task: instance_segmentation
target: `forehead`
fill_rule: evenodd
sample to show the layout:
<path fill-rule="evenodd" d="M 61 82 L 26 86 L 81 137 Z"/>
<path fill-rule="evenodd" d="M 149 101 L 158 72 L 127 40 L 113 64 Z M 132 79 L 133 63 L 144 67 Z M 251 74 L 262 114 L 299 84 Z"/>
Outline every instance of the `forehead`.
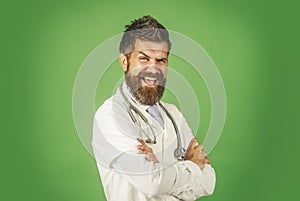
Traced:
<path fill-rule="evenodd" d="M 139 52 L 139 51 L 152 53 L 159 54 L 167 54 L 168 52 L 168 43 L 166 42 L 159 42 L 143 41 L 139 39 L 136 39 L 134 48 L 134 52 Z"/>

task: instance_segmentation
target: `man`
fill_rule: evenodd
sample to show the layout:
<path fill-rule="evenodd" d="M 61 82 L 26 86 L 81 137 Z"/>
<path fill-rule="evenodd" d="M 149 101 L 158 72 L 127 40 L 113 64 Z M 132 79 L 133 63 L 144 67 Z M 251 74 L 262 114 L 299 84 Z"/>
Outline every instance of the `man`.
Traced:
<path fill-rule="evenodd" d="M 92 144 L 107 201 L 156 201 L 165 200 L 169 201 L 188 200 L 194 200 L 200 197 L 213 194 L 215 184 L 215 172 L 203 151 L 203 146 L 198 144 L 184 118 L 174 105 L 160 102 L 166 81 L 168 64 L 168 57 L 171 47 L 168 31 L 152 17 L 145 16 L 127 25 L 120 46 L 120 53 L 119 62 L 125 73 L 125 81 L 118 89 L 115 95 L 104 102 L 97 111 L 95 115 Z M 174 150 L 181 149 L 179 156 L 174 157 Z M 185 154 L 182 148 L 187 149 Z"/>

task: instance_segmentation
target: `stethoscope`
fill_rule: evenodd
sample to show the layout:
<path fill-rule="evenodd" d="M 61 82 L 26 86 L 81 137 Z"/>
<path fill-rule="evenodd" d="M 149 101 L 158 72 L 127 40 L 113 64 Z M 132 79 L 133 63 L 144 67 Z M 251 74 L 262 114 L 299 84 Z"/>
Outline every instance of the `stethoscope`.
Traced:
<path fill-rule="evenodd" d="M 148 120 L 141 112 L 138 108 L 132 105 L 125 95 L 122 88 L 123 84 L 118 87 L 123 98 L 127 105 L 127 111 L 133 122 L 147 138 L 144 142 L 149 143 L 156 144 L 156 136 L 154 131 Z M 171 121 L 173 125 L 177 138 L 177 147 L 174 151 L 174 155 L 177 160 L 181 161 L 185 159 L 186 152 L 186 148 L 183 148 L 180 136 L 180 133 L 176 123 L 174 119 L 164 106 L 159 102 L 159 105 L 163 110 Z M 152 140 L 146 132 L 141 128 L 141 124 L 140 123 L 133 114 L 134 111 L 144 122 L 151 131 L 154 139 Z"/>

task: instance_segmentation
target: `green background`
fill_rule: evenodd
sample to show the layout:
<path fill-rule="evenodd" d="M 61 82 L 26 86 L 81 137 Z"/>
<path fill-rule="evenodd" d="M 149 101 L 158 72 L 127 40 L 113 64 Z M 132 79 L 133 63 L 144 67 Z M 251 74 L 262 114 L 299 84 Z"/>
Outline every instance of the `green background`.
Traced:
<path fill-rule="evenodd" d="M 80 142 L 74 126 L 72 114 L 72 92 L 77 72 L 87 55 L 103 41 L 123 31 L 125 24 L 132 20 L 145 14 L 151 14 L 169 29 L 182 33 L 196 41 L 206 50 L 213 59 L 223 79 L 227 94 L 227 118 L 222 136 L 210 156 L 217 173 L 217 185 L 214 195 L 199 200 L 245 201 L 251 200 L 296 200 L 298 196 L 299 164 L 298 148 L 299 136 L 299 39 L 299 7 L 295 1 L 243 1 L 237 0 L 162 1 L 69 1 L 1 1 L 1 116 L 1 200 L 23 200 L 88 201 L 105 200 L 94 159 L 88 153 Z M 204 117 L 204 122 L 197 136 L 204 134 L 210 117 Z M 96 97 L 98 106 L 102 100 L 110 95 L 108 91 L 101 96 L 99 89 Z M 203 104 L 209 103 L 204 92 Z M 173 65 L 181 63 L 174 58 Z M 115 72 L 121 74 L 121 68 Z M 204 109 L 205 115 L 210 109 Z"/>

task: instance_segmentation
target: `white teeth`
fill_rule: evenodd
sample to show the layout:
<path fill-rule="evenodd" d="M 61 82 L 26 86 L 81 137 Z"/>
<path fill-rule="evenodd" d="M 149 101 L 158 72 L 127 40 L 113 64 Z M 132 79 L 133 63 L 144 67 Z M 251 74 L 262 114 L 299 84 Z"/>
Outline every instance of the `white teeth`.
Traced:
<path fill-rule="evenodd" d="M 156 78 L 148 77 L 144 77 L 144 79 L 151 80 L 152 81 L 156 81 Z"/>
<path fill-rule="evenodd" d="M 144 77 L 143 79 L 145 83 L 149 86 L 151 86 L 155 84 L 157 80 L 157 78 L 149 77 Z"/>

